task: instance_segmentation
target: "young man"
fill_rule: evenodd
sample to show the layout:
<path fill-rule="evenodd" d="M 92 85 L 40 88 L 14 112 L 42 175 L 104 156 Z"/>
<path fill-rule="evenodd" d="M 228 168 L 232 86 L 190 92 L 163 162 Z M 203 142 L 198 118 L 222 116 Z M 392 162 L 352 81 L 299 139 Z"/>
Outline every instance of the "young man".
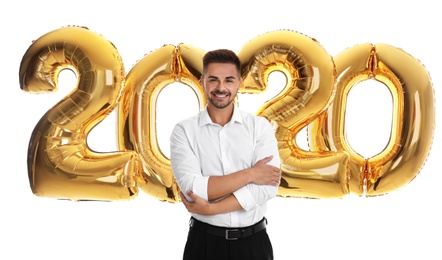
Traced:
<path fill-rule="evenodd" d="M 235 259 L 246 260 L 273 259 L 273 249 L 266 230 L 267 221 L 265 217 L 267 201 L 276 196 L 281 177 L 279 152 L 273 128 L 267 119 L 239 110 L 234 101 L 242 82 L 240 71 L 240 61 L 236 54 L 229 50 L 222 49 L 207 52 L 203 59 L 203 73 L 201 80 L 208 102 L 207 107 L 195 116 L 180 122 L 174 127 L 170 140 L 171 162 L 174 175 L 182 192 L 181 197 L 184 205 L 191 214 L 190 227 L 184 252 L 183 259 L 198 260 Z"/>

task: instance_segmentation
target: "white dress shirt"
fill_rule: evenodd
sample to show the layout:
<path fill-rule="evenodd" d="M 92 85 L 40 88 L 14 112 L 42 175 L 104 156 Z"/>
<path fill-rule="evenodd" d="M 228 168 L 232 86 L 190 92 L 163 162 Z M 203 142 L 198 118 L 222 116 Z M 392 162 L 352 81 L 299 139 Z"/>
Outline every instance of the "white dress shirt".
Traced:
<path fill-rule="evenodd" d="M 267 119 L 240 110 L 235 106 L 231 121 L 223 126 L 213 123 L 206 108 L 195 116 L 177 123 L 172 132 L 170 139 L 170 157 L 173 173 L 178 184 L 183 193 L 189 190 L 193 191 L 196 195 L 208 200 L 208 181 L 211 176 L 222 176 L 252 167 L 262 158 L 273 155 L 273 159 L 269 164 L 280 168 L 280 158 L 274 131 L 271 125 Z M 277 195 L 278 187 L 269 185 L 257 185 L 250 183 L 245 186 L 232 192 L 244 210 L 209 216 L 191 213 L 196 219 L 216 226 L 233 227 L 243 227 L 255 224 L 265 216 L 267 205 L 267 201 Z"/>

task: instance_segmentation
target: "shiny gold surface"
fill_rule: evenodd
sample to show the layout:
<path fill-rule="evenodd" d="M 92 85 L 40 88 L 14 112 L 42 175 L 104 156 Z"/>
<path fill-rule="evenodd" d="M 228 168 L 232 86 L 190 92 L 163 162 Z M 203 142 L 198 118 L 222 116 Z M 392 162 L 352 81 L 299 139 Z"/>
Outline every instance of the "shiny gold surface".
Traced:
<path fill-rule="evenodd" d="M 309 127 L 315 138 L 310 138 L 310 144 L 316 150 L 336 151 L 347 152 L 350 156 L 350 191 L 361 196 L 373 196 L 382 195 L 397 189 L 412 181 L 422 168 L 429 153 L 433 138 L 435 125 L 435 107 L 434 94 L 431 80 L 424 66 L 416 59 L 402 50 L 385 44 L 360 44 L 347 49 L 334 58 L 337 69 L 338 77 L 336 97 L 326 113 L 324 114 Z M 369 79 L 374 79 L 384 84 L 391 91 L 393 106 L 393 115 L 390 139 L 386 147 L 379 153 L 369 158 L 362 157 L 357 151 L 353 150 L 346 140 L 344 127 L 347 96 L 352 87 L 361 82 Z M 361 122 L 373 124 L 377 122 L 366 122 L 361 117 Z M 376 138 L 376 136 L 367 136 L 367 138 Z"/>
<path fill-rule="evenodd" d="M 28 171 L 31 188 L 34 194 L 44 197 L 50 197 L 75 200 L 119 200 L 130 199 L 137 195 L 138 191 L 134 178 L 139 168 L 138 155 L 132 151 L 109 153 L 98 153 L 90 150 L 86 142 L 89 131 L 109 114 L 117 106 L 124 79 L 124 68 L 119 54 L 114 46 L 101 36 L 85 28 L 77 27 L 66 27 L 48 33 L 33 42 L 23 57 L 19 72 L 21 88 L 27 92 L 40 93 L 48 91 L 56 91 L 58 87 L 57 82 L 59 72 L 64 69 L 72 69 L 77 75 L 77 86 L 72 92 L 57 103 L 43 116 L 35 127 L 31 137 L 28 152 Z"/>
<path fill-rule="evenodd" d="M 191 87 L 198 99 L 201 110 L 206 104 L 205 94 L 199 81 L 202 74 L 202 58 L 205 52 L 189 45 L 181 44 L 176 47 L 169 45 L 164 46 L 143 57 L 127 74 L 125 88 L 118 112 L 118 136 L 120 148 L 124 150 L 132 150 L 139 154 L 142 164 L 143 172 L 137 180 L 138 184 L 143 191 L 161 200 L 172 202 L 176 202 L 180 200 L 178 187 L 173 176 L 169 159 L 162 153 L 158 143 L 156 121 L 156 105 L 158 96 L 165 87 L 174 82 L 179 82 Z"/>
<path fill-rule="evenodd" d="M 281 92 L 263 104 L 256 113 L 268 119 L 274 127 L 281 158 L 282 179 L 278 194 L 282 197 L 323 198 L 341 198 L 350 193 L 362 196 L 375 196 L 388 193 L 410 182 L 422 168 L 430 151 L 435 128 L 435 109 L 433 88 L 427 71 L 419 61 L 400 49 L 384 44 L 360 44 L 345 50 L 334 58 L 314 39 L 291 30 L 279 30 L 263 34 L 247 42 L 239 52 L 243 82 L 240 93 L 260 94 L 268 90 L 268 78 L 271 72 L 280 71 L 286 76 L 286 84 Z M 199 79 L 202 73 L 202 58 L 205 51 L 186 44 L 166 45 L 143 56 L 125 76 L 122 60 L 114 45 L 99 35 L 81 27 L 65 27 L 46 34 L 33 42 L 23 57 L 19 73 L 21 87 L 25 92 L 38 93 L 56 91 L 58 87 L 58 74 L 65 69 L 75 71 L 78 80 L 76 88 L 44 114 L 32 133 L 28 151 L 28 173 L 32 191 L 37 196 L 76 200 L 127 200 L 137 196 L 139 189 L 160 200 L 174 203 L 179 201 L 179 189 L 174 179 L 169 159 L 162 153 L 158 143 L 157 115 L 156 106 L 159 94 L 167 86 L 175 82 L 183 83 L 191 88 L 197 97 L 200 109 L 204 108 L 207 102 Z M 347 96 L 353 86 L 367 79 L 374 79 L 386 85 L 393 97 L 393 114 L 390 140 L 384 150 L 370 158 L 364 158 L 348 144 L 345 131 L 345 117 Z M 118 110 L 117 127 L 118 151 L 110 153 L 96 153 L 87 146 L 88 132 L 114 110 Z M 295 141 L 301 129 L 308 129 L 308 150 L 302 149 Z"/>
<path fill-rule="evenodd" d="M 348 156 L 345 152 L 305 151 L 296 144 L 296 135 L 322 112 L 327 108 L 334 97 L 336 73 L 333 59 L 317 41 L 297 32 L 286 30 L 280 30 L 267 33 L 259 36 L 247 43 L 239 53 L 239 57 L 242 62 L 244 83 L 240 91 L 248 93 L 261 93 L 267 89 L 268 75 L 275 71 L 280 71 L 285 75 L 287 83 L 279 95 L 268 101 L 256 113 L 265 117 L 273 123 L 278 142 L 281 159 L 282 178 L 279 190 L 279 195 L 285 197 L 332 198 L 340 198 L 348 193 Z"/>

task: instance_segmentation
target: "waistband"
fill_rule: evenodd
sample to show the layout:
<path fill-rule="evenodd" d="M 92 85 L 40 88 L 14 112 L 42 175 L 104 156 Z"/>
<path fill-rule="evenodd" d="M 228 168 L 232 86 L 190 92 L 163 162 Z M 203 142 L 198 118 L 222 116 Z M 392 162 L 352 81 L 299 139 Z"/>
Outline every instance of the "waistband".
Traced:
<path fill-rule="evenodd" d="M 193 228 L 202 232 L 203 232 L 225 238 L 227 240 L 235 240 L 243 238 L 248 237 L 261 231 L 265 229 L 267 224 L 267 219 L 263 218 L 262 220 L 255 224 L 251 226 L 238 228 L 229 228 L 216 226 L 205 223 L 198 220 L 191 216 L 189 223 L 190 228 Z"/>

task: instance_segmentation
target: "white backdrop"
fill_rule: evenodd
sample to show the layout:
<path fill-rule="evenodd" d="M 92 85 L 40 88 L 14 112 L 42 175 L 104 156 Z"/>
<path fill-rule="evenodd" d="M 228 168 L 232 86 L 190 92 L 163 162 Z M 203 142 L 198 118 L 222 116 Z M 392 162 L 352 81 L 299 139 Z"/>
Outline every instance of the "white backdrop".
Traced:
<path fill-rule="evenodd" d="M 441 82 L 440 27 L 442 20 L 434 0 L 408 1 L 387 1 L 383 0 L 363 1 L 189 1 L 51 1 L 36 1 L 3 1 L 0 5 L 3 14 L 0 18 L 2 58 L 0 64 L 3 81 L 1 109 L 1 134 L 0 231 L 0 259 L 180 259 L 187 234 L 188 214 L 183 205 L 161 202 L 141 192 L 134 200 L 121 202 L 76 202 L 36 197 L 30 190 L 26 167 L 27 147 L 33 128 L 44 113 L 73 88 L 68 75 L 61 78 L 64 83 L 55 94 L 28 94 L 20 89 L 18 75 L 21 58 L 33 41 L 48 32 L 69 25 L 85 26 L 114 43 L 123 58 L 127 72 L 146 54 L 166 44 L 186 43 L 202 49 L 229 48 L 236 51 L 253 38 L 269 31 L 288 28 L 318 40 L 331 55 L 336 55 L 347 48 L 360 43 L 384 43 L 401 48 L 422 62 L 431 75 L 437 101 Z M 270 202 L 267 216 L 269 220 L 268 230 L 274 245 L 276 259 L 413 259 L 442 259 L 441 245 L 442 233 L 439 185 L 442 179 L 437 163 L 441 147 L 440 136 L 436 133 L 430 156 L 416 179 L 398 190 L 377 198 L 362 198 L 350 195 L 340 200 L 279 198 Z M 355 132 L 353 138 L 360 148 L 369 150 L 378 139 L 382 141 L 373 150 L 379 152 L 386 140 L 384 136 L 376 137 L 373 132 L 389 125 L 366 119 L 373 112 L 382 117 L 377 96 L 364 94 L 364 100 L 370 103 L 360 103 L 360 114 L 350 120 L 367 130 Z M 167 154 L 167 139 L 173 123 L 180 118 L 194 113 L 196 108 L 195 99 L 189 99 L 189 110 L 173 107 L 173 99 L 182 96 L 173 91 L 165 91 L 160 100 L 158 128 L 162 129 L 160 144 Z M 115 112 L 92 131 L 89 137 L 91 148 L 98 151 L 114 151 L 116 146 Z M 243 98 L 239 100 L 246 110 L 259 107 L 268 97 Z"/>

